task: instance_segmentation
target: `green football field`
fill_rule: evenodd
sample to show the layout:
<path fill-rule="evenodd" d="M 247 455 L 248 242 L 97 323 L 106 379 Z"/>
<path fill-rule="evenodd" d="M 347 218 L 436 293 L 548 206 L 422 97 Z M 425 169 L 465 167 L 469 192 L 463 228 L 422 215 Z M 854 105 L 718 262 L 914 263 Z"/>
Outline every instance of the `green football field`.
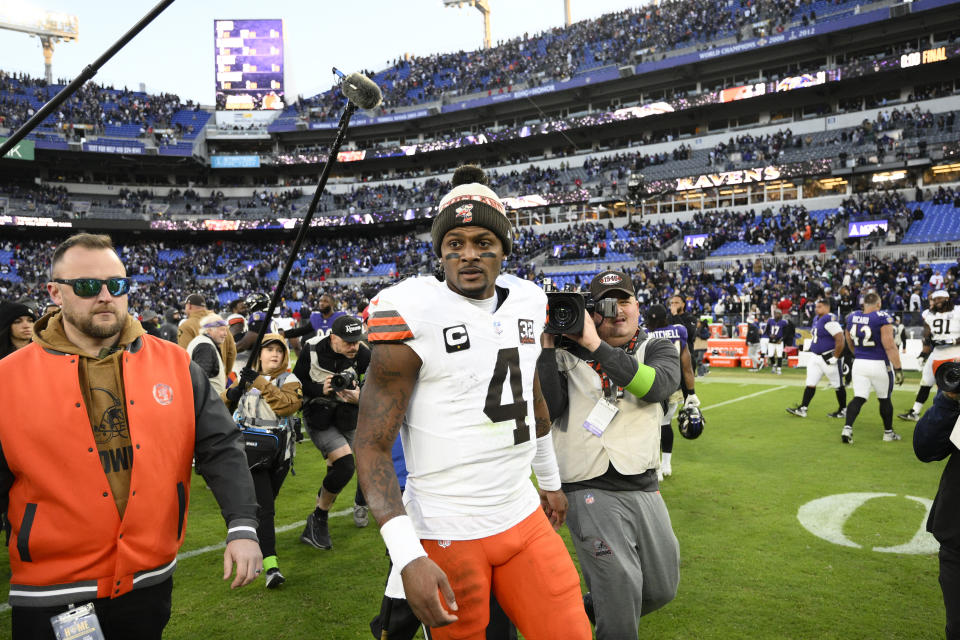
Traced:
<path fill-rule="evenodd" d="M 943 638 L 944 612 L 937 580 L 936 544 L 922 531 L 929 502 L 934 497 L 944 463 L 924 464 L 915 459 L 910 442 L 914 424 L 895 420 L 902 442 L 884 442 L 875 398 L 867 402 L 855 427 L 854 445 L 840 444 L 842 422 L 825 416 L 836 407 L 833 391 L 820 387 L 806 419 L 791 416 L 783 409 L 800 401 L 804 372 L 787 370 L 782 376 L 719 369 L 696 381 L 707 424 L 703 435 L 695 442 L 676 437 L 672 476 L 661 485 L 682 550 L 681 583 L 676 600 L 641 621 L 641 638 L 902 638 Z M 349 514 L 354 482 L 342 494 L 331 519 L 332 551 L 319 551 L 298 542 L 304 519 L 311 510 L 324 471 L 321 456 L 308 441 L 299 445 L 295 476 L 289 476 L 278 500 L 278 543 L 281 569 L 289 581 L 278 591 L 266 591 L 262 580 L 234 592 L 221 580 L 223 523 L 211 494 L 195 475 L 186 539 L 175 578 L 173 614 L 164 638 L 202 640 L 247 638 L 326 639 L 371 638 L 367 623 L 378 609 L 386 568 L 384 549 L 375 526 L 356 530 Z M 893 394 L 897 413 L 912 405 L 917 374 Z M 0 638 L 9 636 L 9 609 L 0 612 Z M 0 572 L 10 577 L 5 553 Z"/>

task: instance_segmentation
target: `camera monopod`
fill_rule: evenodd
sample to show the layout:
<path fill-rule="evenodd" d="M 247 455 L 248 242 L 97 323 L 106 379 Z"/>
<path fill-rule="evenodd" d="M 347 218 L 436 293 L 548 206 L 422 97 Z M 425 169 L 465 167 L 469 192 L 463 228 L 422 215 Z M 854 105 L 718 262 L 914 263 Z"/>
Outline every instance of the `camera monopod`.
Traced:
<path fill-rule="evenodd" d="M 340 90 L 348 102 L 340 119 L 335 139 L 330 149 L 320 177 L 318 185 L 306 214 L 300 224 L 295 241 L 278 282 L 250 353 L 249 360 L 243 371 L 252 370 L 258 357 L 262 341 L 268 329 L 272 317 L 282 297 L 286 283 L 296 257 L 304 240 L 314 214 L 318 207 L 321 196 L 346 134 L 350 119 L 358 107 L 365 110 L 376 108 L 382 101 L 381 91 L 374 82 L 362 74 L 356 73 L 345 76 L 334 67 L 333 71 L 341 78 Z"/>
<path fill-rule="evenodd" d="M 175 1 L 173 0 L 162 0 L 145 16 L 129 30 L 102 55 L 89 65 L 71 82 L 45 104 L 25 123 L 0 145 L 0 159 L 4 156 L 85 83 L 96 75 L 100 68 Z"/>

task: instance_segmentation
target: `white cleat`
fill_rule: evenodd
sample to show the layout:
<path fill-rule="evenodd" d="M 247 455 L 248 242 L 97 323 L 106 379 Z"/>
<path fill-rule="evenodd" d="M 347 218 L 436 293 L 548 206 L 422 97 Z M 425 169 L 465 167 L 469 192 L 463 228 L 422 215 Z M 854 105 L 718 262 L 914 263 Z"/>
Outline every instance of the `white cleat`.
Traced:
<path fill-rule="evenodd" d="M 842 442 L 848 444 L 852 444 L 853 440 L 853 430 L 851 426 L 845 425 L 842 430 L 841 434 L 841 438 Z"/>

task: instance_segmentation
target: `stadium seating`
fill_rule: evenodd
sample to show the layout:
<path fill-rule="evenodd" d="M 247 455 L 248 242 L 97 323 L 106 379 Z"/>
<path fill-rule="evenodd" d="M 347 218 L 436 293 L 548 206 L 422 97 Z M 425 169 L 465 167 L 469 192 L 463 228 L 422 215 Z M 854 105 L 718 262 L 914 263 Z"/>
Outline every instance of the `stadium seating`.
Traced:
<path fill-rule="evenodd" d="M 904 244 L 953 241 L 960 240 L 960 209 L 949 204 L 915 203 L 914 208 L 920 208 L 924 213 L 923 219 L 913 222 L 902 240 Z"/>

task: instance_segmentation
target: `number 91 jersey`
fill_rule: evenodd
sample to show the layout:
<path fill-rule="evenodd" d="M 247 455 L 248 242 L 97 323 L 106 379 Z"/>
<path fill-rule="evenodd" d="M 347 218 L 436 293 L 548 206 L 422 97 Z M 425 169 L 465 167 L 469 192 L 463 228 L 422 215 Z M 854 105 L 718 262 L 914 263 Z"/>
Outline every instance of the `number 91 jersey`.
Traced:
<path fill-rule="evenodd" d="M 546 313 L 546 294 L 536 285 L 509 275 L 501 275 L 496 281 L 499 297 L 506 296 L 495 312 L 450 290 L 446 284 L 428 276 L 408 279 L 379 293 L 371 305 L 368 339 L 371 344 L 404 343 L 414 350 L 422 362 L 401 431 L 408 476 L 404 494 L 405 506 L 420 538 L 451 540 L 473 539 L 499 533 L 519 522 L 539 507 L 539 498 L 529 478 L 536 445 L 533 399 L 533 382 Z"/>
<path fill-rule="evenodd" d="M 949 346 L 953 346 L 960 337 L 960 308 L 956 307 L 949 311 L 935 312 L 929 309 L 924 311 L 922 315 L 924 322 L 929 328 L 931 335 L 931 339 L 935 348 Z"/>

